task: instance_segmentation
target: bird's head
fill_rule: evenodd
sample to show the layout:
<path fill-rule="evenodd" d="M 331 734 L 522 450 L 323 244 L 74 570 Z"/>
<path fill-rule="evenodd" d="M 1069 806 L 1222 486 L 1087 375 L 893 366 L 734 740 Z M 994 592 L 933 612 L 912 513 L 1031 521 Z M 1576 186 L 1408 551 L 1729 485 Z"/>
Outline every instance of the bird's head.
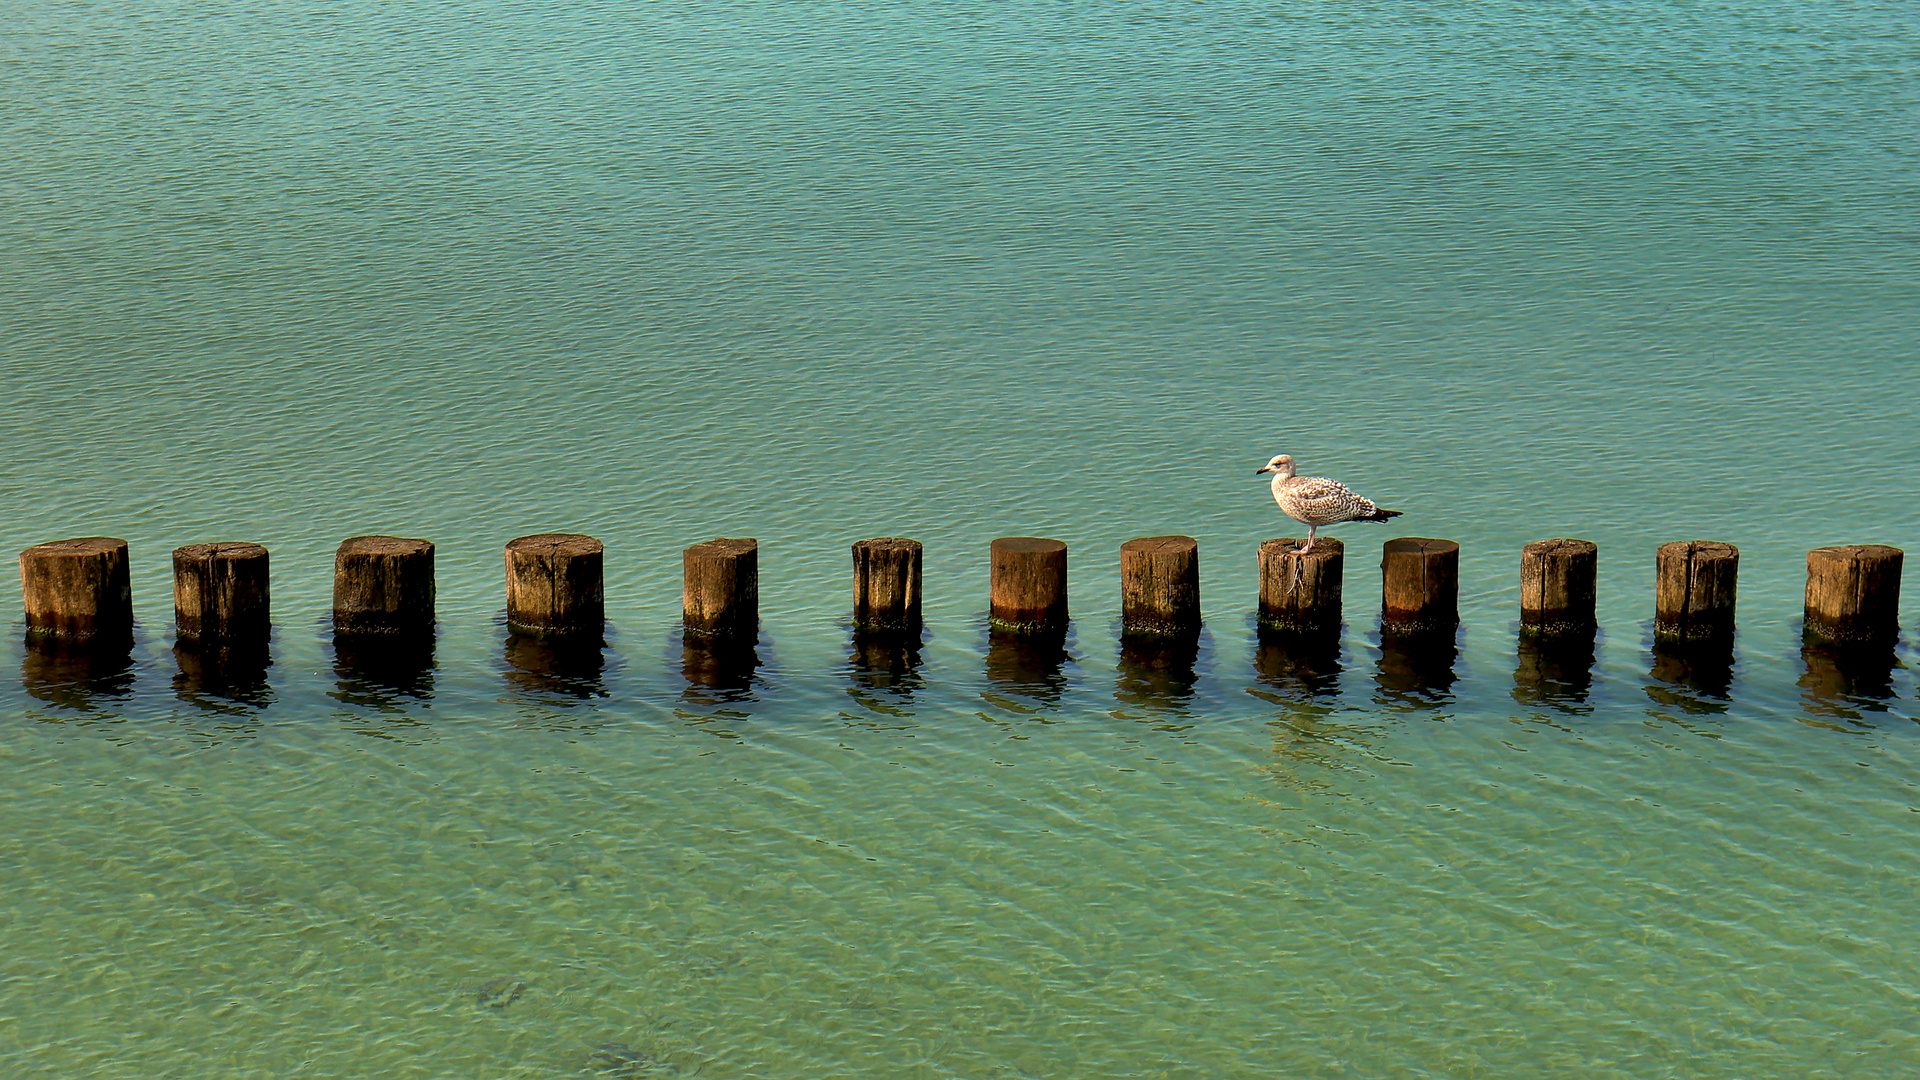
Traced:
<path fill-rule="evenodd" d="M 1270 459 L 1266 466 L 1256 471 L 1256 475 L 1271 473 L 1276 473 L 1283 477 L 1290 477 L 1294 475 L 1294 463 L 1290 455 L 1280 454 Z"/>

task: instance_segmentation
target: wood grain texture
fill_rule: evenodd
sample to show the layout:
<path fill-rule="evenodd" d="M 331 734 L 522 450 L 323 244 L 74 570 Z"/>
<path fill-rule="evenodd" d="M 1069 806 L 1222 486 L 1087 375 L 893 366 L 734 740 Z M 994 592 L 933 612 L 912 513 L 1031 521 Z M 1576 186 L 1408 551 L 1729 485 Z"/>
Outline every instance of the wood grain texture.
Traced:
<path fill-rule="evenodd" d="M 1338 631 L 1342 618 L 1344 546 L 1340 539 L 1318 538 L 1312 550 L 1302 555 L 1293 552 L 1305 543 L 1304 539 L 1283 538 L 1264 541 L 1258 550 L 1259 588 L 1258 625 L 1263 629 L 1287 633 L 1320 634 Z"/>
<path fill-rule="evenodd" d="M 1898 602 L 1904 551 L 1882 544 L 1829 546 L 1808 552 L 1805 603 L 1805 632 L 1812 638 L 1840 644 L 1879 645 L 1892 644 L 1898 637 Z"/>
<path fill-rule="evenodd" d="M 87 537 L 45 543 L 24 549 L 19 558 L 26 628 L 30 634 L 75 641 L 130 639 L 133 624 L 127 542 L 119 538 Z"/>
<path fill-rule="evenodd" d="M 604 629 L 604 544 L 595 538 L 581 534 L 549 533 L 519 537 L 507 544 L 504 551 L 508 626 L 517 633 L 535 636 L 559 635 L 595 637 Z"/>
<path fill-rule="evenodd" d="M 1596 629 L 1597 544 L 1580 539 L 1554 539 L 1525 544 L 1521 561 L 1521 626 L 1523 633 L 1540 636 L 1587 635 Z"/>
<path fill-rule="evenodd" d="M 375 535 L 352 538 L 342 543 L 336 552 L 333 613 L 336 634 L 397 634 L 411 636 L 429 635 L 434 622 L 436 594 L 433 543 L 426 540 Z"/>
<path fill-rule="evenodd" d="M 1458 625 L 1458 567 L 1459 545 L 1453 541 L 1427 538 L 1397 538 L 1384 544 L 1382 562 L 1383 584 L 1382 630 L 1399 634 L 1451 634 Z"/>
<path fill-rule="evenodd" d="M 921 628 L 923 546 L 912 539 L 888 537 L 865 540 L 852 545 L 854 580 L 854 626 L 860 631 L 917 636 Z"/>
<path fill-rule="evenodd" d="M 688 547 L 683 554 L 683 619 L 686 630 L 696 636 L 740 638 L 757 637 L 759 586 L 757 563 L 757 540 L 749 538 L 719 538 Z"/>
<path fill-rule="evenodd" d="M 1197 541 L 1184 535 L 1131 539 L 1121 547 L 1122 624 L 1124 634 L 1186 635 L 1197 632 L 1201 624 Z"/>
<path fill-rule="evenodd" d="M 269 551 L 262 545 L 249 543 L 227 542 L 181 546 L 172 552 L 176 637 L 181 642 L 214 642 L 264 645 L 271 632 L 270 610 Z"/>
<path fill-rule="evenodd" d="M 990 621 L 998 628 L 1015 632 L 1043 633 L 1063 630 L 1068 623 L 1067 546 L 1063 542 L 1048 538 L 1010 537 L 993 540 L 990 549 Z"/>
<path fill-rule="evenodd" d="M 1739 551 L 1734 545 L 1706 540 L 1664 543 L 1656 551 L 1656 590 L 1655 639 L 1673 642 L 1691 641 L 1698 642 L 1731 640 L 1735 627 Z"/>

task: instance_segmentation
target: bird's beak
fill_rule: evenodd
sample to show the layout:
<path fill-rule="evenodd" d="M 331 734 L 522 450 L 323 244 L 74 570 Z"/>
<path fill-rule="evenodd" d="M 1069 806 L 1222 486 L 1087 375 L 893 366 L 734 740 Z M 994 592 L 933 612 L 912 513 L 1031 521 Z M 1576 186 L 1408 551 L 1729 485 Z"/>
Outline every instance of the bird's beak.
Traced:
<path fill-rule="evenodd" d="M 1256 471 L 1255 476 L 1267 473 L 1271 471 L 1270 467 L 1264 467 Z"/>

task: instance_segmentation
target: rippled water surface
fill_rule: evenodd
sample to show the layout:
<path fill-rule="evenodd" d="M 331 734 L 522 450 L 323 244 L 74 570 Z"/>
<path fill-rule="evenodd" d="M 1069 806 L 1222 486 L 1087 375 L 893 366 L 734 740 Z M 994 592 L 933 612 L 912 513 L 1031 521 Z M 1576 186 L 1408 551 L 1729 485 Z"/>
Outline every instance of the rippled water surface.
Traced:
<path fill-rule="evenodd" d="M 0 489 L 10 550 L 70 535 L 127 538 L 139 631 L 128 665 L 63 665 L 5 635 L 0 681 L 0 1073 L 10 1077 L 1908 1077 L 1920 1059 L 1920 740 L 1911 652 L 1864 676 L 1800 652 L 1804 551 L 1827 543 L 1920 543 L 1915 355 L 1920 354 L 1920 25 L 1900 3 L 854 4 L 105 4 L 18 0 L 0 30 Z M 1405 512 L 1394 528 L 1463 545 L 1458 657 L 1413 669 L 1377 636 L 1379 527 L 1347 526 L 1347 624 L 1339 657 L 1302 663 L 1254 634 L 1255 548 L 1288 529 L 1251 470 L 1282 451 Z M 327 627 L 334 547 L 374 531 L 437 541 L 440 627 L 430 668 L 374 678 L 336 654 Z M 276 631 L 265 673 L 221 682 L 175 659 L 168 551 L 212 539 L 269 545 Z M 557 529 L 607 542 L 608 650 L 557 675 L 505 637 L 500 552 L 507 538 Z M 1740 637 L 1731 668 L 1683 673 L 1650 653 L 1653 547 L 1691 537 L 1741 546 Z M 1549 671 L 1516 648 L 1518 547 L 1554 535 L 1600 544 L 1600 634 L 1593 659 Z M 763 621 L 754 669 L 719 671 L 678 637 L 680 549 L 714 535 L 760 538 Z M 1200 540 L 1206 630 L 1192 658 L 1120 649 L 1117 545 L 1164 532 Z M 987 543 L 1029 533 L 1070 543 L 1075 624 L 1062 656 L 1012 650 L 986 633 Z M 883 534 L 924 541 L 927 636 L 911 654 L 853 647 L 847 544 Z"/>

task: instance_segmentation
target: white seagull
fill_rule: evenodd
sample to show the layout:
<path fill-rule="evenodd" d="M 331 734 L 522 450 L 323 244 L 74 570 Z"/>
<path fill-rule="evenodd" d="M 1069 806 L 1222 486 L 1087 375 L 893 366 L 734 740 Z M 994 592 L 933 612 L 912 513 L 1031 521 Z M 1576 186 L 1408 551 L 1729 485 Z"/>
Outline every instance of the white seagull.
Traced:
<path fill-rule="evenodd" d="M 1348 521 L 1383 522 L 1400 515 L 1400 511 L 1383 509 L 1337 481 L 1323 477 L 1297 476 L 1291 455 L 1281 454 L 1275 456 L 1255 474 L 1274 473 L 1270 491 L 1280 509 L 1289 517 L 1308 526 L 1307 543 L 1291 553 L 1304 554 L 1313 548 L 1318 528 Z"/>

